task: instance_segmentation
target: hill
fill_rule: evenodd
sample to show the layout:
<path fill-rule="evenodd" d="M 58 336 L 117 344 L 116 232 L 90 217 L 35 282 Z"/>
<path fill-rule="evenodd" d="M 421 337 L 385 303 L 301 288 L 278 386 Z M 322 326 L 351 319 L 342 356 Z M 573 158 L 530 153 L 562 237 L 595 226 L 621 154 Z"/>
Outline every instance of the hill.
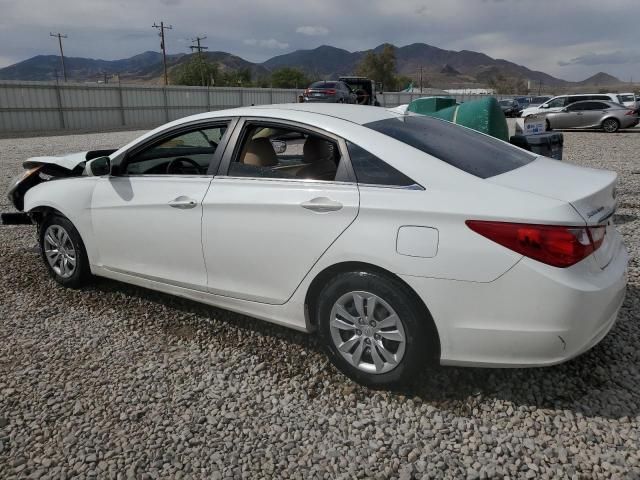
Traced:
<path fill-rule="evenodd" d="M 398 73 L 413 78 L 417 83 L 421 69 L 425 86 L 448 88 L 482 87 L 495 77 L 515 77 L 530 81 L 534 85 L 550 90 L 577 89 L 582 87 L 613 86 L 622 84 L 617 78 L 601 72 L 581 82 L 569 82 L 540 71 L 536 71 L 503 59 L 495 59 L 485 54 L 468 50 L 455 51 L 443 49 L 423 43 L 416 43 L 400 47 L 394 47 L 396 56 Z M 271 58 L 262 63 L 253 63 L 229 53 L 219 51 L 202 53 L 207 60 L 218 63 L 221 70 L 235 71 L 248 68 L 254 80 L 268 76 L 271 71 L 284 67 L 300 68 L 313 78 L 331 79 L 342 75 L 355 73 L 358 64 L 368 52 L 378 53 L 384 48 L 383 44 L 369 50 L 352 52 L 336 47 L 325 45 L 313 49 L 299 50 Z M 109 76 L 119 74 L 123 82 L 160 84 L 163 76 L 162 55 L 158 52 L 148 51 L 129 58 L 117 60 L 106 60 L 72 57 L 64 57 L 69 81 L 97 81 L 105 75 Z M 61 76 L 60 58 L 56 55 L 40 55 L 7 67 L 0 69 L 0 80 L 24 80 L 49 81 Z M 167 62 L 169 71 L 192 58 L 192 54 L 168 55 Z"/>

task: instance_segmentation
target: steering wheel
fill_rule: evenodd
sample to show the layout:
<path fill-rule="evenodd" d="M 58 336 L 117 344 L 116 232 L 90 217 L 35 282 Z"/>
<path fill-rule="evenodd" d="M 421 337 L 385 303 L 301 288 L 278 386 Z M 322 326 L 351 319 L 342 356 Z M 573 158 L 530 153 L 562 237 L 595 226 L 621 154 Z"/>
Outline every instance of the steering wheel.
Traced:
<path fill-rule="evenodd" d="M 189 158 L 185 157 L 177 157 L 169 162 L 166 168 L 166 174 L 178 174 L 183 173 L 178 171 L 174 171 L 175 167 L 181 164 L 188 164 L 195 169 L 198 174 L 202 173 L 200 165 L 195 161 Z"/>

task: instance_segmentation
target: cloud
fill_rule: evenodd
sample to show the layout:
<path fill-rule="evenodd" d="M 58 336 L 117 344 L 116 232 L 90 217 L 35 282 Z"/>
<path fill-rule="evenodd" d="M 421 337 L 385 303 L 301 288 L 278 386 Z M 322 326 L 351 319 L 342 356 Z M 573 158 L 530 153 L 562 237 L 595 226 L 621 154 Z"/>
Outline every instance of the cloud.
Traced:
<path fill-rule="evenodd" d="M 633 63 L 640 63 L 640 52 L 636 51 L 614 51 L 616 52 L 602 53 L 589 53 L 567 60 L 562 60 L 558 61 L 558 65 L 562 66 L 579 65 L 591 66 L 606 65 L 621 65 Z"/>
<path fill-rule="evenodd" d="M 261 48 L 274 49 L 285 49 L 289 47 L 289 44 L 285 42 L 281 42 L 275 39 L 271 38 L 272 39 L 263 39 L 259 40 L 255 39 L 246 39 L 242 42 L 246 45 L 251 46 L 257 46 Z"/>
<path fill-rule="evenodd" d="M 304 35 L 311 36 L 325 36 L 330 32 L 327 28 L 323 26 L 300 26 L 296 28 L 296 32 Z"/>

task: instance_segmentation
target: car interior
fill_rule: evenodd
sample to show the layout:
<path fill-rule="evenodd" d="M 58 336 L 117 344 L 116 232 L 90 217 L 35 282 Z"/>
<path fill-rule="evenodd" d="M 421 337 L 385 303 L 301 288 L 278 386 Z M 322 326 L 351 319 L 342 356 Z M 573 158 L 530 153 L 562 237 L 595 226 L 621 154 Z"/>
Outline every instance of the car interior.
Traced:
<path fill-rule="evenodd" d="M 162 141 L 136 154 L 127 160 L 125 174 L 138 175 L 142 174 L 151 175 L 167 174 L 172 175 L 202 175 L 206 174 L 211 160 L 222 137 L 226 130 L 226 126 L 220 126 L 190 131 Z"/>
<path fill-rule="evenodd" d="M 334 142 L 323 137 L 294 129 L 258 126 L 248 128 L 229 170 L 229 176 L 277 178 L 324 180 L 329 181 L 335 180 L 339 164 L 340 156 L 338 147 Z"/>

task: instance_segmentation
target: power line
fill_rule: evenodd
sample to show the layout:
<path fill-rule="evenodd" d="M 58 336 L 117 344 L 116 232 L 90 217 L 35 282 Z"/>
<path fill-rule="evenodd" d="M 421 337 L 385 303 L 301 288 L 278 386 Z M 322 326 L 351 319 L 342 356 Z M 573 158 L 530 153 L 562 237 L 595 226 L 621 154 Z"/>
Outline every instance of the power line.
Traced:
<path fill-rule="evenodd" d="M 165 34 L 165 30 L 172 29 L 172 25 L 166 26 L 162 20 L 158 26 L 155 22 L 151 27 L 159 29 L 159 35 L 161 38 L 161 46 L 163 58 L 164 76 L 164 85 L 168 85 L 167 65 L 166 60 L 166 55 Z"/>
<path fill-rule="evenodd" d="M 51 33 L 50 32 L 50 36 L 58 38 L 59 44 L 60 53 L 62 68 L 64 82 L 67 82 L 67 78 L 64 60 L 64 56 L 62 42 L 62 38 L 67 38 L 67 34 L 55 33 L 57 34 Z"/>
<path fill-rule="evenodd" d="M 195 49 L 198 53 L 198 56 L 200 67 L 201 72 L 202 86 L 206 86 L 205 77 L 205 73 L 204 62 L 202 56 L 202 51 L 209 48 L 201 45 L 201 41 L 207 38 L 206 36 L 202 37 L 197 37 L 191 41 L 196 43 L 196 45 L 191 45 L 190 48 L 193 52 Z"/>

